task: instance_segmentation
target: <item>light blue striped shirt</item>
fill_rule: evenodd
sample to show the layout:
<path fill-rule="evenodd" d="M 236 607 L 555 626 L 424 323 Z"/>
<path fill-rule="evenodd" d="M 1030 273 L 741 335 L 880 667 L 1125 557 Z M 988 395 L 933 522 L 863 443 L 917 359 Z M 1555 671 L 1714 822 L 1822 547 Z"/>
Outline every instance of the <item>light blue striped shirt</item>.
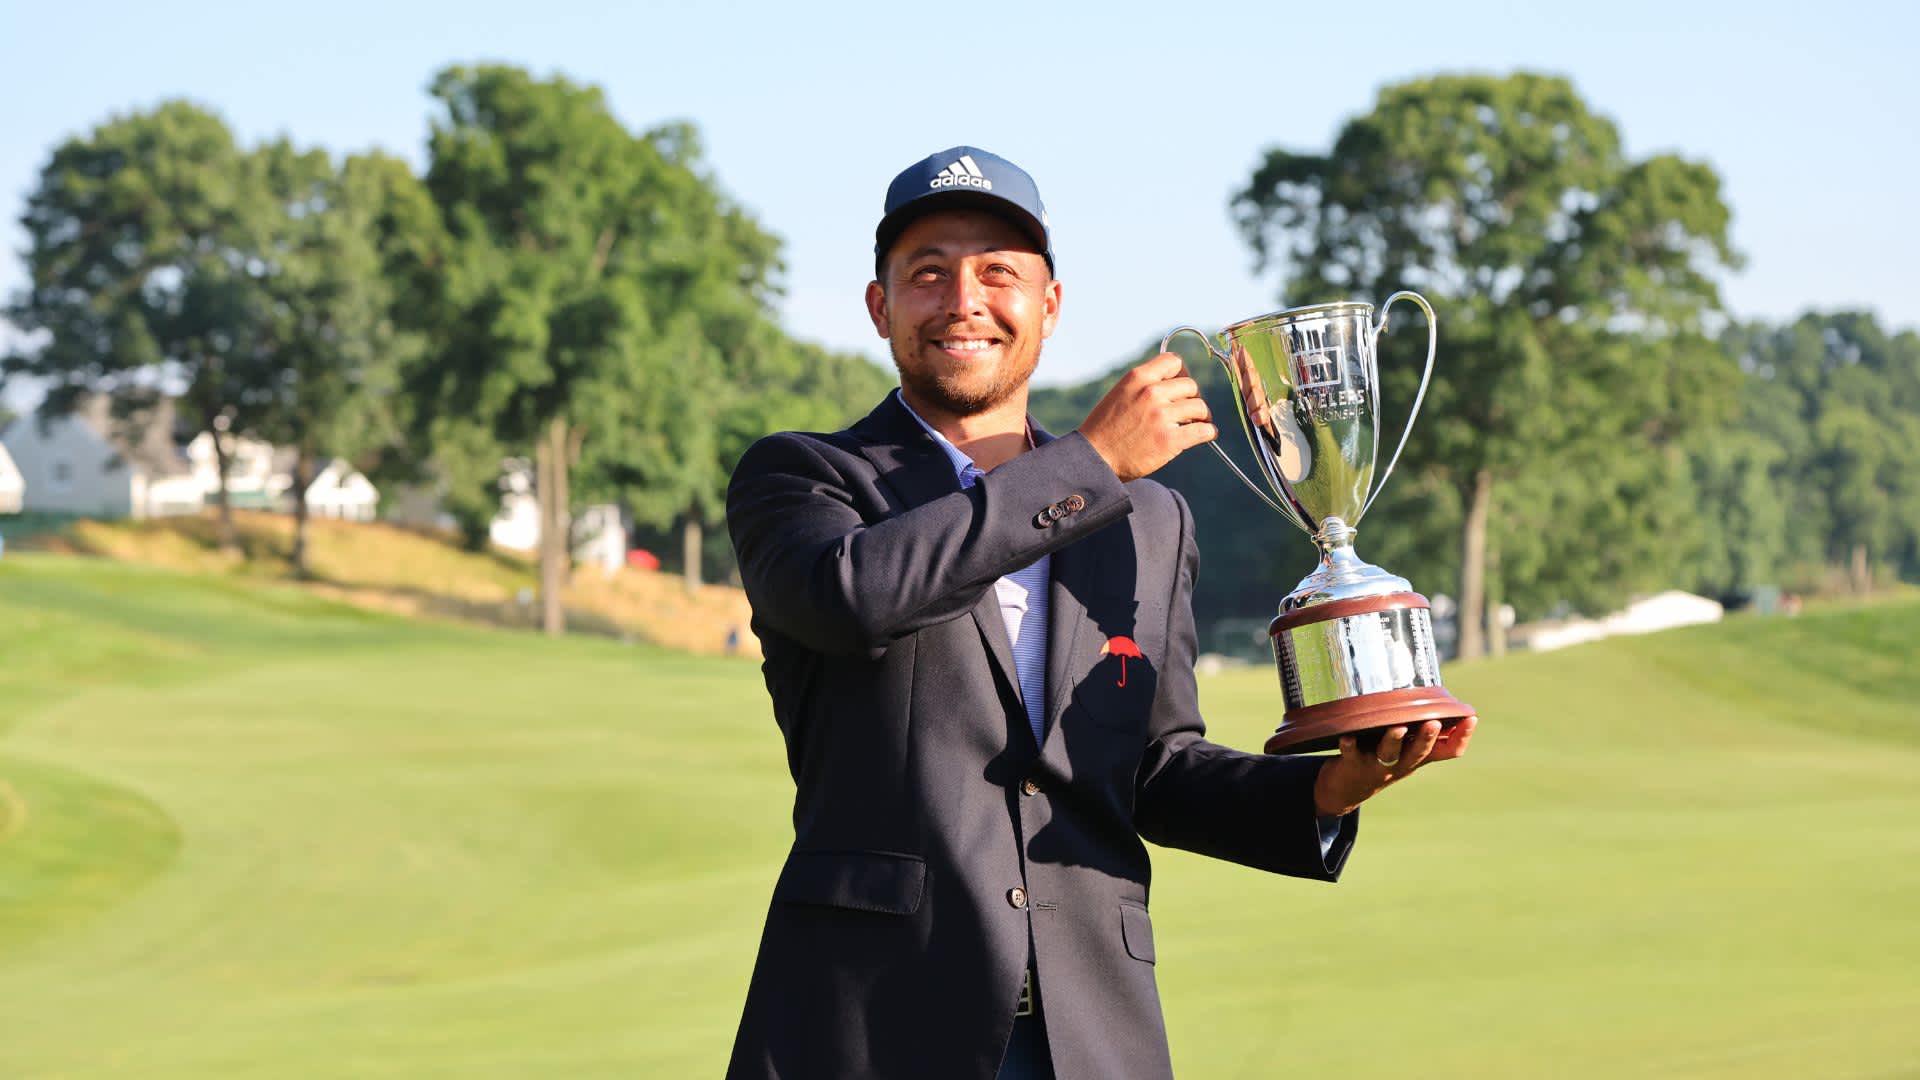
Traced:
<path fill-rule="evenodd" d="M 1049 618 L 1050 555 L 1043 555 L 1035 562 L 997 580 L 994 585 L 1002 620 L 1012 649 L 1019 690 L 1037 746 L 1044 741 L 1045 680 Z M 900 402 L 947 456 L 962 490 L 970 488 L 984 473 L 974 461 L 913 411 L 901 395 Z"/>

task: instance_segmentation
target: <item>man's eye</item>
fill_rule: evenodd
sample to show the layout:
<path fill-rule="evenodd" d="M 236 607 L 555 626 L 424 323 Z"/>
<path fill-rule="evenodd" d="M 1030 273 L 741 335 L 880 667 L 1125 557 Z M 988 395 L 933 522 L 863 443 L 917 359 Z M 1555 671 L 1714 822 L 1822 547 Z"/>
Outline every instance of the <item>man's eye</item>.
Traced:
<path fill-rule="evenodd" d="M 925 265 L 914 269 L 911 273 L 911 278 L 918 281 L 933 280 L 941 274 L 939 266 Z"/>

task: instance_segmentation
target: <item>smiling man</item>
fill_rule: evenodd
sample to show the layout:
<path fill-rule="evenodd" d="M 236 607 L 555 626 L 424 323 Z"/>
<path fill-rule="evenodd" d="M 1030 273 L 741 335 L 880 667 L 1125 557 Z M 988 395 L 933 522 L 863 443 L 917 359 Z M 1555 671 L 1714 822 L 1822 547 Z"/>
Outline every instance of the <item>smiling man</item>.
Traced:
<path fill-rule="evenodd" d="M 1463 753 L 1473 722 L 1390 731 L 1371 755 L 1345 741 L 1337 758 L 1247 755 L 1206 740 L 1198 709 L 1190 596 L 1198 559 L 1190 512 L 1180 496 L 1144 477 L 1218 433 L 1179 357 L 1162 353 L 1124 374 L 1076 431 L 1056 438 L 1026 416 L 1028 385 L 1063 305 L 1045 211 L 1031 177 L 1000 157 L 964 145 L 930 156 L 901 173 L 888 188 L 865 302 L 877 332 L 888 340 L 901 385 L 855 426 L 837 433 L 781 433 L 758 442 L 742 459 L 729 490 L 728 521 L 765 658 L 764 672 L 795 783 L 794 842 L 776 884 L 729 1070 L 729 1077 L 1163 1077 L 1172 1071 L 1155 983 L 1147 840 L 1298 877 L 1335 880 L 1356 836 L 1358 804 L 1425 763 Z"/>

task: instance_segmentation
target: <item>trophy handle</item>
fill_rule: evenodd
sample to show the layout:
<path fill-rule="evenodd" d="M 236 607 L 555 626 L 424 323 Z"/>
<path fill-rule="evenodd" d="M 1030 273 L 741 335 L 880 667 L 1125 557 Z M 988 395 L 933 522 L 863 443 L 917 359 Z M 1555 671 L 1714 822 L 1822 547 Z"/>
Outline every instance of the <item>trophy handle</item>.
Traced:
<path fill-rule="evenodd" d="M 1310 534 L 1314 531 L 1305 524 L 1294 509 L 1277 501 L 1247 477 L 1218 444 L 1217 440 L 1207 444 L 1225 465 L 1262 501 L 1272 509 Z M 1209 335 L 1195 327 L 1185 325 L 1176 328 L 1163 338 L 1159 352 L 1170 352 L 1169 344 L 1179 333 L 1186 332 L 1199 337 L 1207 350 L 1226 370 L 1231 386 L 1235 393 L 1236 403 L 1240 401 L 1241 388 L 1230 358 L 1217 349 Z M 1249 427 L 1244 408 L 1236 408 L 1243 430 L 1251 444 L 1256 439 Z"/>
<path fill-rule="evenodd" d="M 1393 303 L 1403 299 L 1411 301 L 1424 312 L 1427 320 L 1429 342 L 1423 375 L 1404 428 L 1391 460 L 1374 485 L 1373 489 L 1354 524 L 1363 518 L 1391 474 L 1403 450 L 1421 406 L 1432 375 L 1437 347 L 1437 325 L 1434 311 L 1429 302 L 1418 293 L 1403 290 L 1391 294 L 1382 305 L 1379 322 L 1372 330 L 1376 371 L 1372 372 L 1371 389 L 1374 400 L 1374 416 L 1379 417 L 1378 338 L 1388 325 L 1388 310 Z M 1376 423 L 1374 435 L 1376 460 L 1378 448 L 1378 427 Z"/>

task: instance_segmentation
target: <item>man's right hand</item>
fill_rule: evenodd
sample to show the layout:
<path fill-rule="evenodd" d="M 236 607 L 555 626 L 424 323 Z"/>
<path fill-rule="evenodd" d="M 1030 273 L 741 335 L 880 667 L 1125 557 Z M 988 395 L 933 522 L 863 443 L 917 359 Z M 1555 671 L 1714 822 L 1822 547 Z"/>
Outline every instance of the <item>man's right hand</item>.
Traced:
<path fill-rule="evenodd" d="M 1150 475 L 1185 450 L 1215 439 L 1218 433 L 1195 380 L 1189 376 L 1182 358 L 1171 352 L 1157 355 L 1127 372 L 1094 408 L 1078 429 L 1123 482 Z"/>

